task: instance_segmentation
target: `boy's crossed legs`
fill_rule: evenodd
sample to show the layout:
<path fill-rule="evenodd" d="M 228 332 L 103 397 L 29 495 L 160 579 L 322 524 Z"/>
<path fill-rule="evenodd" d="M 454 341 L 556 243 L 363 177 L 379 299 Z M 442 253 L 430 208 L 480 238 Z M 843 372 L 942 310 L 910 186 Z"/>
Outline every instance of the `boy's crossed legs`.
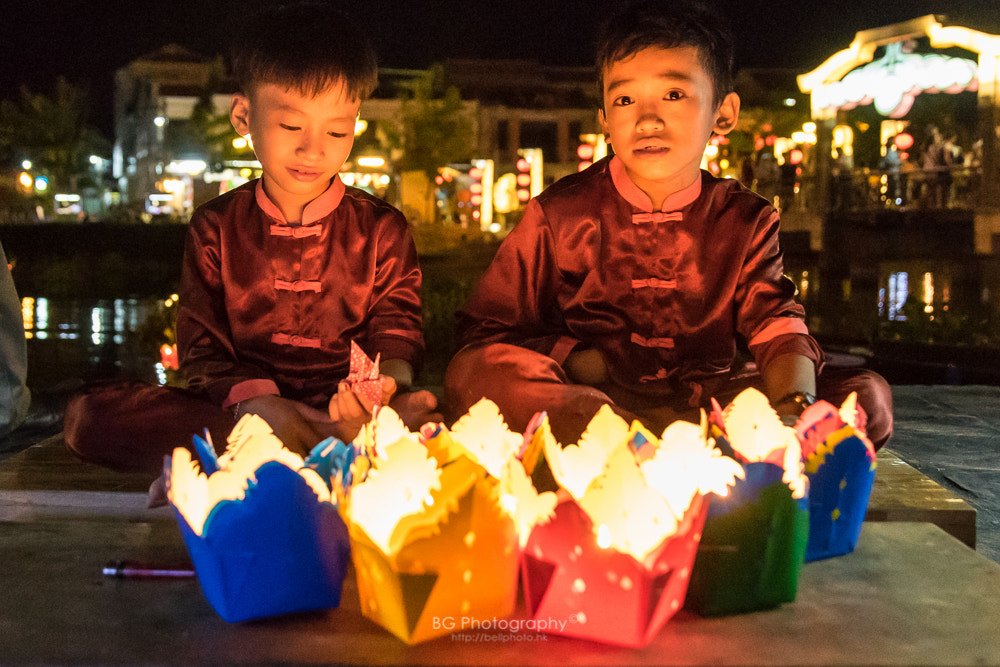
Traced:
<path fill-rule="evenodd" d="M 523 432 L 534 413 L 547 411 L 553 435 L 563 445 L 577 442 L 591 419 L 602 405 L 607 404 L 628 421 L 638 419 L 657 436 L 671 423 L 681 419 L 695 422 L 699 421 L 699 409 L 669 398 L 653 398 L 612 385 L 597 387 L 571 383 L 560 365 L 551 357 L 517 346 L 500 343 L 464 347 L 449 364 L 445 379 L 444 400 L 447 418 L 453 421 L 484 396 L 496 403 L 511 431 Z M 892 399 L 889 386 L 881 376 L 863 369 L 838 369 L 824 369 L 817 379 L 817 397 L 839 407 L 851 392 L 858 392 L 858 403 L 867 415 L 866 431 L 876 448 L 883 446 L 892 434 Z M 763 392 L 763 380 L 757 373 L 732 378 L 714 396 L 721 406 L 725 406 L 741 391 L 752 385 Z"/>

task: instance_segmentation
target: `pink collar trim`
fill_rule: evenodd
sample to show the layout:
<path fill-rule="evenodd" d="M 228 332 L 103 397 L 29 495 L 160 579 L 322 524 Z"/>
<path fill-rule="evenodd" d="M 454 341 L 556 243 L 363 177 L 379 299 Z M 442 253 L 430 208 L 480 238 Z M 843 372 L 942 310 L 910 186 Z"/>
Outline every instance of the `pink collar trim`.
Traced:
<path fill-rule="evenodd" d="M 338 176 L 334 177 L 329 187 L 320 196 L 308 203 L 303 211 L 301 224 L 305 226 L 312 225 L 329 215 L 340 203 L 345 193 L 346 187 Z M 256 202 L 267 215 L 284 224 L 288 224 L 280 210 L 268 197 L 263 187 L 263 177 L 258 180 L 255 190 Z"/>
<path fill-rule="evenodd" d="M 650 197 L 633 182 L 628 175 L 624 164 L 618 156 L 614 156 L 611 160 L 609 166 L 611 176 L 616 189 L 622 197 L 635 207 L 646 212 L 652 212 L 652 203 Z M 701 192 L 701 179 L 700 174 L 692 184 L 666 198 L 660 210 L 666 212 L 678 211 L 696 200 Z"/>

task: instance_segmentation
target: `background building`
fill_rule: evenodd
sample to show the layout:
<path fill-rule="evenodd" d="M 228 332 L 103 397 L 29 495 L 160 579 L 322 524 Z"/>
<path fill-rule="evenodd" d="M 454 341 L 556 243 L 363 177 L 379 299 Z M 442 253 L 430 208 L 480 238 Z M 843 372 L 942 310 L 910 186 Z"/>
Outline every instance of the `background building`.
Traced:
<path fill-rule="evenodd" d="M 590 68 L 550 67 L 527 61 L 449 61 L 431 70 L 381 70 L 379 90 L 362 107 L 355 148 L 345 170 L 345 180 L 407 208 L 423 221 L 439 218 L 433 207 L 432 174 L 404 176 L 405 101 L 422 82 L 428 82 L 436 98 L 452 87 L 462 99 L 462 111 L 470 120 L 471 136 L 463 163 L 467 173 L 473 159 L 493 160 L 497 178 L 508 172 L 515 176 L 521 149 L 540 149 L 543 160 L 542 186 L 578 169 L 580 137 L 598 133 L 596 85 Z M 147 218 L 157 215 L 185 218 L 198 204 L 260 173 L 251 150 L 228 125 L 229 99 L 235 88 L 221 59 L 208 59 L 170 44 L 135 61 L 118 71 L 115 80 L 115 140 L 113 172 L 126 203 Z M 445 169 L 450 160 L 436 166 Z"/>

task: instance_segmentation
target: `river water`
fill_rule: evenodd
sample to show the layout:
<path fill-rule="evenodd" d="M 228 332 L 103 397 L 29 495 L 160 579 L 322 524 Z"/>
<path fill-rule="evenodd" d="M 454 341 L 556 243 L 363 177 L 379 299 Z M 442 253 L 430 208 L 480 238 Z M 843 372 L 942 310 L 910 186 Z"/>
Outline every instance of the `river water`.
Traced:
<path fill-rule="evenodd" d="M 99 299 L 22 297 L 22 307 L 28 351 L 28 382 L 32 389 L 45 389 L 76 384 L 80 382 L 128 377 L 162 383 L 166 380 L 159 347 L 166 339 L 170 294 L 160 298 Z"/>
<path fill-rule="evenodd" d="M 176 294 L 158 297 L 106 299 L 23 297 L 22 306 L 28 350 L 28 384 L 35 391 L 73 387 L 84 381 L 131 378 L 164 385 L 170 374 L 163 362 L 160 346 L 172 341 L 171 318 Z M 898 343 L 893 347 L 879 344 L 869 366 L 884 376 L 892 384 L 1000 384 L 1000 351 L 966 347 L 945 347 Z M 440 383 L 448 356 L 430 354 L 436 349 L 444 350 L 451 332 L 438 332 L 427 317 L 429 356 L 422 378 L 431 384 Z"/>

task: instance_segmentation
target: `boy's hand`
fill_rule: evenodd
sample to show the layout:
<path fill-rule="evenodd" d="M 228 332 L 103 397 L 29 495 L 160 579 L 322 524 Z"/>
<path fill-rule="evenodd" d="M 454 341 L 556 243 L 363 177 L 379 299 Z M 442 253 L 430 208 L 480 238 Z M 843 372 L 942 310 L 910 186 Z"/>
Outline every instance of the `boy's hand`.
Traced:
<path fill-rule="evenodd" d="M 391 406 L 407 427 L 414 431 L 429 421 L 440 421 L 444 418 L 434 411 L 437 406 L 437 398 L 430 391 L 405 392 L 395 396 L 397 389 L 396 381 L 391 376 L 381 375 L 382 387 L 382 404 Z M 338 394 L 331 399 L 329 410 L 331 420 L 336 423 L 341 439 L 348 442 L 354 439 L 360 431 L 372 418 L 373 405 L 366 399 L 352 390 L 346 383 L 340 383 L 338 390 Z"/>
<path fill-rule="evenodd" d="M 338 386 L 338 393 L 331 398 L 329 405 L 329 418 L 335 425 L 338 432 L 337 437 L 346 442 L 353 441 L 365 424 L 371 420 L 374 405 L 368 400 L 353 390 L 347 382 L 341 382 Z M 386 384 L 383 376 L 382 388 L 383 402 L 386 395 Z"/>
<path fill-rule="evenodd" d="M 266 421 L 274 433 L 288 449 L 302 455 L 307 455 L 315 445 L 327 437 L 336 436 L 335 426 L 328 415 L 321 411 L 293 400 L 274 395 L 262 395 L 238 403 L 237 419 L 245 414 L 256 414 Z"/>
<path fill-rule="evenodd" d="M 443 416 L 435 411 L 438 405 L 436 396 L 427 390 L 401 393 L 390 401 L 389 405 L 395 410 L 410 431 L 417 431 L 420 427 L 429 422 L 437 423 L 443 421 Z"/>

